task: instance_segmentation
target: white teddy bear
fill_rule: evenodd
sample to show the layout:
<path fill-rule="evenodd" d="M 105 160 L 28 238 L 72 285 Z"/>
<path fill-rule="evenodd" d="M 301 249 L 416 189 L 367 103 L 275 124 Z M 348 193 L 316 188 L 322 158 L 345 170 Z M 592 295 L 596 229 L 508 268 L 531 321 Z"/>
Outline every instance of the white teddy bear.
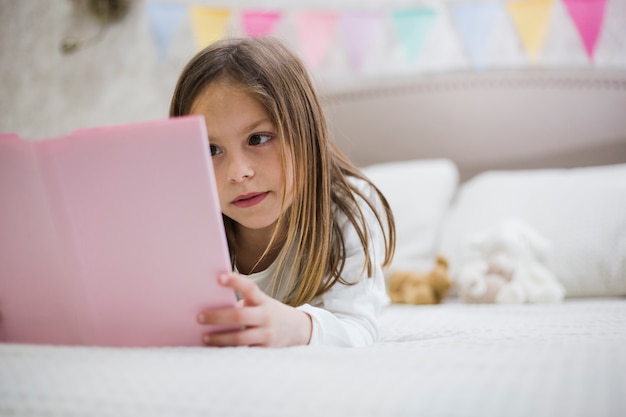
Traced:
<path fill-rule="evenodd" d="M 463 263 L 459 269 L 457 281 L 461 298 L 466 302 L 519 304 L 524 303 L 553 303 L 561 301 L 565 295 L 565 290 L 550 270 L 544 264 L 545 258 L 550 248 L 549 241 L 519 219 L 509 218 L 498 223 L 471 239 L 468 248 L 470 255 L 467 262 Z"/>

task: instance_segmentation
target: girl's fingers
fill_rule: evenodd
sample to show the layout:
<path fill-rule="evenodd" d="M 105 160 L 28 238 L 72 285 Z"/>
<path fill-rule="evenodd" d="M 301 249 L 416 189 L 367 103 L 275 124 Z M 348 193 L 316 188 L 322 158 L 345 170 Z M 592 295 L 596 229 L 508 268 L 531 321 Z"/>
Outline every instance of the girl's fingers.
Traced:
<path fill-rule="evenodd" d="M 267 302 L 270 298 L 262 292 L 254 282 L 248 278 L 235 273 L 219 275 L 218 280 L 221 285 L 232 288 L 240 294 L 242 298 L 234 308 L 213 309 L 201 312 L 197 317 L 197 321 L 201 324 L 212 325 L 221 325 L 232 326 L 237 329 L 203 335 L 203 343 L 210 346 L 247 346 L 264 345 L 268 343 L 268 326 L 269 312 Z"/>
<path fill-rule="evenodd" d="M 245 277 L 235 273 L 221 274 L 218 278 L 219 283 L 223 285 L 231 288 L 240 293 L 246 305 L 256 305 L 261 304 L 266 296 L 253 281 Z"/>
<path fill-rule="evenodd" d="M 264 339 L 263 335 L 264 329 L 257 327 L 247 329 L 229 332 L 219 332 L 203 335 L 203 343 L 208 346 L 222 347 L 223 346 L 254 346 L 261 345 Z"/>
<path fill-rule="evenodd" d="M 235 308 L 217 309 L 204 311 L 198 314 L 197 319 L 198 323 L 202 324 L 221 325 L 252 326 L 258 326 L 263 324 L 263 318 L 258 310 L 253 307 L 239 307 Z"/>

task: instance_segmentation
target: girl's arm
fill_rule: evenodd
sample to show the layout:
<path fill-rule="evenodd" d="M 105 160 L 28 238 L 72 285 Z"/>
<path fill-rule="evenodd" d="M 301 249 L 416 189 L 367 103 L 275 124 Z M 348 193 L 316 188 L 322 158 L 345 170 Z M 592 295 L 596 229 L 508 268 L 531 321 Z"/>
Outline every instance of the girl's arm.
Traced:
<path fill-rule="evenodd" d="M 236 273 L 225 274 L 218 279 L 221 284 L 234 289 L 243 297 L 235 308 L 220 309 L 204 311 L 198 315 L 198 321 L 202 324 L 215 324 L 233 326 L 241 329 L 221 333 L 205 334 L 204 344 L 211 346 L 257 346 L 278 347 L 309 344 L 319 345 L 353 347 L 366 346 L 375 342 L 378 336 L 378 319 L 382 308 L 388 301 L 383 273 L 380 264 L 384 256 L 384 248 L 380 245 L 373 245 L 371 252 L 373 259 L 373 276 L 360 278 L 363 269 L 364 255 L 355 233 L 347 242 L 348 250 L 343 276 L 346 280 L 357 281 L 354 285 L 336 284 L 331 290 L 315 299 L 310 303 L 294 308 L 268 296 L 250 279 Z"/>
<path fill-rule="evenodd" d="M 378 322 L 382 308 L 389 303 L 382 266 L 385 258 L 384 237 L 375 214 L 363 200 L 359 206 L 363 212 L 369 235 L 369 254 L 372 266 L 372 274 L 368 278 L 364 270 L 365 256 L 362 245 L 356 231 L 343 213 L 335 213 L 343 234 L 346 252 L 346 257 L 342 276 L 343 280 L 354 284 L 351 285 L 335 284 L 328 292 L 317 297 L 308 304 L 298 307 L 299 310 L 307 313 L 312 317 L 313 325 L 312 335 L 309 344 L 314 345 L 348 346 L 353 347 L 370 345 L 378 339 Z M 383 212 L 381 204 L 374 189 L 364 181 L 354 179 L 354 183 L 369 199 L 377 204 L 379 212 Z"/>
<path fill-rule="evenodd" d="M 313 325 L 312 335 L 309 344 L 314 345 L 323 345 L 357 347 L 370 345 L 378 339 L 378 322 L 382 308 L 389 303 L 383 271 L 381 266 L 384 259 L 385 252 L 382 234 L 372 213 L 366 211 L 369 230 L 371 234 L 370 249 L 370 256 L 372 260 L 372 276 L 366 277 L 363 268 L 365 257 L 360 241 L 353 227 L 348 223 L 344 225 L 344 236 L 346 247 L 346 259 L 342 275 L 343 279 L 355 284 L 351 285 L 335 284 L 330 291 L 315 298 L 311 303 L 298 307 L 299 310 L 307 313 L 312 317 Z"/>

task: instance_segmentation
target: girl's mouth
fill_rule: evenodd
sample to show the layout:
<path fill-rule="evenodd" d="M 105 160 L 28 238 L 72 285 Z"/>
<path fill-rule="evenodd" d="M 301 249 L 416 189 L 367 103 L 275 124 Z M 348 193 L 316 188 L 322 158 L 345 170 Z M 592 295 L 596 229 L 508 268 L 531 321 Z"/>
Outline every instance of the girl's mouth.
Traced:
<path fill-rule="evenodd" d="M 264 192 L 262 193 L 251 193 L 243 195 L 238 196 L 233 200 L 232 204 L 240 208 L 246 208 L 254 206 L 258 204 L 264 200 L 270 192 Z"/>

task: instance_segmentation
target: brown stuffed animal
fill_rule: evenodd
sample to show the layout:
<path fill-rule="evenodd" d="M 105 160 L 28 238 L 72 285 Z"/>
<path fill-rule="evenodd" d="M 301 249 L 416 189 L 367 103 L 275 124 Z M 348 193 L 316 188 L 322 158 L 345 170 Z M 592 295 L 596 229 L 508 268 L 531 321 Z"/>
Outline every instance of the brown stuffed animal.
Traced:
<path fill-rule="evenodd" d="M 435 304 L 440 303 L 447 293 L 451 285 L 451 281 L 448 275 L 448 261 L 441 255 L 437 256 L 436 264 L 432 270 L 426 274 L 422 274 L 412 271 L 401 271 L 395 272 L 388 278 L 388 292 L 393 303 L 420 304 Z"/>

